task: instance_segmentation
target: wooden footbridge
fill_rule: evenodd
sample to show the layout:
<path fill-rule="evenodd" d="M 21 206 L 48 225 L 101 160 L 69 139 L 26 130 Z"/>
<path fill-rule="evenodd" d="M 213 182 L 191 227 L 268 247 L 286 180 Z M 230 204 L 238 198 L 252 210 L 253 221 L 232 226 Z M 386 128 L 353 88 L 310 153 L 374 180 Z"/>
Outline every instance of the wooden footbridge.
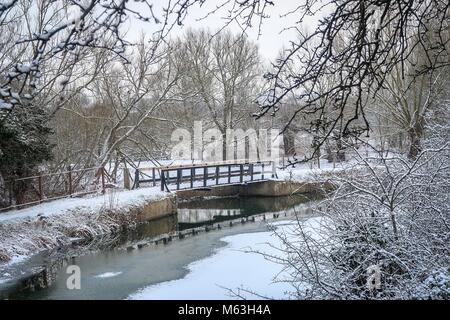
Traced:
<path fill-rule="evenodd" d="M 182 189 L 207 188 L 211 186 L 230 184 L 241 184 L 247 182 L 260 181 L 276 177 L 276 167 L 274 161 L 257 161 L 253 162 L 232 160 L 228 161 L 206 163 L 153 167 L 141 168 L 135 169 L 133 184 L 131 186 L 129 171 L 125 169 L 124 182 L 126 188 L 134 189 L 149 184 L 155 186 L 159 185 L 162 191 L 173 189 L 179 190 Z"/>

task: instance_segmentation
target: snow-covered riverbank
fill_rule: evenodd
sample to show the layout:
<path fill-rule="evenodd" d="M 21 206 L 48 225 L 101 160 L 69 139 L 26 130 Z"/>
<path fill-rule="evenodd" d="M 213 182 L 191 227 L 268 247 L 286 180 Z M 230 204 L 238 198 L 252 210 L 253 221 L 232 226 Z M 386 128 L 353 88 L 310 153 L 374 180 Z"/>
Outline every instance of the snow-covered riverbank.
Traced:
<path fill-rule="evenodd" d="M 161 191 L 157 188 L 143 188 L 138 190 L 116 192 L 111 190 L 104 195 L 100 195 L 83 198 L 70 198 L 58 200 L 23 209 L 0 214 L 0 266 L 6 262 L 10 264 L 20 261 L 42 250 L 53 248 L 68 244 L 75 238 L 88 238 L 118 231 L 124 226 L 136 224 L 136 213 L 134 208 L 138 208 L 146 203 L 158 200 L 171 195 Z"/>

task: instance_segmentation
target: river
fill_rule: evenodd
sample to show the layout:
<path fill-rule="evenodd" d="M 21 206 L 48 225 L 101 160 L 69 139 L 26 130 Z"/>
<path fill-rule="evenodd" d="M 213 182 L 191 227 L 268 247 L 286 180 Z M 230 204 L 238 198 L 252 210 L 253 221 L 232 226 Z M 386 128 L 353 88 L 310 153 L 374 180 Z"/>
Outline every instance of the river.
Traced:
<path fill-rule="evenodd" d="M 255 290 L 269 297 L 281 298 L 288 289 L 285 284 L 273 283 L 273 275 L 280 271 L 281 267 L 257 254 L 241 250 L 273 250 L 266 244 L 272 235 L 267 225 L 288 223 L 290 217 L 295 214 L 305 220 L 312 216 L 309 200 L 302 196 L 283 197 L 212 198 L 179 203 L 177 214 L 145 223 L 122 233 L 38 254 L 25 261 L 0 270 L 0 298 L 5 299 L 215 299 L 233 298 L 233 291 L 243 289 Z M 67 272 L 68 265 L 78 265 L 81 274 L 80 289 L 68 289 L 67 281 L 70 276 Z"/>

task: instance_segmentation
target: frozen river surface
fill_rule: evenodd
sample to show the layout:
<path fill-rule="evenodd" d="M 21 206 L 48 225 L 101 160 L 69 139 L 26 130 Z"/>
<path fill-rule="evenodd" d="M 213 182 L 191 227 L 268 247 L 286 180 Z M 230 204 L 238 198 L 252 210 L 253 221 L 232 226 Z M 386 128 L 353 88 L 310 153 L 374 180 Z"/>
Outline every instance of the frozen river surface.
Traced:
<path fill-rule="evenodd" d="M 304 201 L 296 204 L 289 203 L 290 208 L 278 212 L 277 219 L 269 219 L 273 216 L 274 203 L 271 198 L 269 209 L 266 205 L 261 206 L 261 200 L 242 203 L 242 201 L 230 200 L 229 204 L 224 205 L 224 200 L 208 204 L 212 211 L 211 217 L 216 223 L 204 220 L 210 218 L 208 214 L 201 213 L 190 205 L 175 217 L 171 217 L 150 223 L 136 234 L 127 234 L 126 238 L 106 244 L 102 241 L 97 245 L 90 244 L 88 248 L 71 248 L 64 252 L 39 255 L 17 267 L 15 271 L 28 270 L 31 265 L 38 266 L 45 265 L 45 277 L 51 279 L 49 286 L 39 290 L 18 290 L 15 286 L 19 281 L 3 281 L 0 285 L 0 292 L 3 298 L 42 299 L 234 299 L 244 297 L 249 299 L 268 298 L 288 299 L 293 287 L 282 281 L 286 275 L 283 271 L 283 266 L 266 258 L 262 253 L 274 256 L 284 257 L 284 253 L 276 248 L 281 246 L 280 239 L 269 229 L 269 225 L 275 226 L 276 230 L 289 233 L 295 226 L 289 218 L 294 213 L 308 224 L 320 218 L 312 217 L 309 203 Z M 187 232 L 193 227 L 205 229 L 208 225 L 211 230 L 168 242 L 151 243 L 146 239 L 154 239 L 151 235 L 170 234 L 173 230 Z M 81 288 L 70 290 L 67 286 L 68 275 L 66 267 L 71 265 L 79 266 L 81 274 Z M 185 220 L 188 213 L 198 220 Z M 235 223 L 230 228 L 228 218 L 234 218 Z M 214 228 L 218 221 L 224 227 Z M 19 278 L 10 271 L 12 279 Z M 268 218 L 261 220 L 261 213 Z M 147 245 L 137 246 L 143 243 Z"/>

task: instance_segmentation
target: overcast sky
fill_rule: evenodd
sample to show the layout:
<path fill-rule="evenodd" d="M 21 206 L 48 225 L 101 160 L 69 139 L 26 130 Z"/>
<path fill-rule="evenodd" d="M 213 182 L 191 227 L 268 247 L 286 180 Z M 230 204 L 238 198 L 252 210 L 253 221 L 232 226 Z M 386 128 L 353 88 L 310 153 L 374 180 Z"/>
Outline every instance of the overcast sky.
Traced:
<path fill-rule="evenodd" d="M 294 30 L 283 30 L 287 27 L 296 26 L 296 18 L 298 18 L 298 14 L 283 15 L 291 11 L 297 7 L 302 0 L 295 1 L 289 0 L 277 0 L 275 6 L 269 6 L 266 12 L 270 17 L 264 20 L 262 28 L 262 34 L 258 39 L 258 29 L 257 25 L 248 31 L 249 38 L 258 44 L 262 57 L 268 60 L 274 60 L 283 46 L 289 46 L 289 39 L 295 39 L 296 35 Z M 225 22 L 224 18 L 227 14 L 226 9 L 202 19 L 204 17 L 222 1 L 210 0 L 202 7 L 196 6 L 190 8 L 188 15 L 184 21 L 184 26 L 175 28 L 172 33 L 172 37 L 180 35 L 188 28 L 208 28 L 214 31 L 224 26 Z M 134 19 L 130 23 L 128 37 L 132 38 L 137 37 L 142 32 L 149 35 L 155 30 L 151 24 L 139 22 Z M 318 17 L 309 17 L 301 27 L 305 30 L 313 30 L 317 22 Z M 240 28 L 235 22 L 228 27 L 232 32 L 241 32 Z M 159 3 L 166 3 L 164 1 Z"/>

